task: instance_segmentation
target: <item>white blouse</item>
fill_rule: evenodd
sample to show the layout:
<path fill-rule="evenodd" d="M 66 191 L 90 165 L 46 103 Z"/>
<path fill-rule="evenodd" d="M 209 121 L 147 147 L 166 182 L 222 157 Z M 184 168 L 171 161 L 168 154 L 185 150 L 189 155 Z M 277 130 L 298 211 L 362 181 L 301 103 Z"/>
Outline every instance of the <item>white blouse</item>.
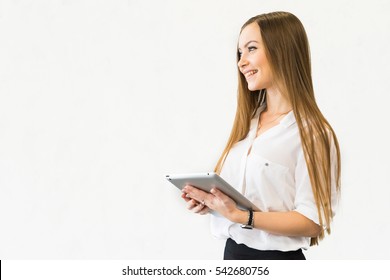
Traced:
<path fill-rule="evenodd" d="M 297 211 L 319 225 L 319 217 L 302 148 L 298 127 L 296 123 L 293 111 L 289 112 L 278 124 L 256 137 L 259 115 L 266 107 L 265 103 L 259 109 L 256 116 L 252 119 L 247 137 L 233 146 L 228 155 L 221 171 L 221 177 L 243 194 L 264 212 L 274 212 Z M 250 230 L 241 228 L 239 224 L 234 223 L 219 215 L 211 215 L 211 232 L 217 238 L 224 239 L 231 238 L 239 244 L 243 243 L 249 247 L 261 250 L 274 250 L 287 251 L 301 249 L 307 249 L 310 245 L 310 237 L 291 237 L 272 234 L 259 229 Z M 337 201 L 336 184 L 332 181 L 332 206 L 334 211 Z"/>

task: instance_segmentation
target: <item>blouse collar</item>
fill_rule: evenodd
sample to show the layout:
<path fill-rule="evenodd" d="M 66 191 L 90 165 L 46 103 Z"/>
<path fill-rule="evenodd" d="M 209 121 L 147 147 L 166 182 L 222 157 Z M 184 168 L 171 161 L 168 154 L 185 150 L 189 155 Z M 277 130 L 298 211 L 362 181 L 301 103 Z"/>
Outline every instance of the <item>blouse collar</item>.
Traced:
<path fill-rule="evenodd" d="M 296 121 L 295 116 L 293 110 L 291 110 L 288 114 L 283 117 L 279 124 L 286 128 L 292 125 L 297 122 Z M 251 122 L 251 124 L 250 129 L 251 129 L 257 126 L 260 113 L 266 109 L 266 103 L 263 103 L 257 110 L 255 115 Z"/>

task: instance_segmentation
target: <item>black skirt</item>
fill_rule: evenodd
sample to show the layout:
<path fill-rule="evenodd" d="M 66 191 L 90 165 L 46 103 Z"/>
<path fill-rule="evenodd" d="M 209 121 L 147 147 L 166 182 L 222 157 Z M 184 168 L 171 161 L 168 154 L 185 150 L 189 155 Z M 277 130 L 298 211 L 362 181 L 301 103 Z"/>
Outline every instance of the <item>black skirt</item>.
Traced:
<path fill-rule="evenodd" d="M 294 251 L 289 251 L 283 252 L 285 251 L 271 250 L 259 250 L 251 248 L 243 244 L 237 244 L 233 239 L 229 238 L 226 243 L 225 247 L 224 256 L 224 260 L 304 260 L 306 259 L 301 249 Z"/>

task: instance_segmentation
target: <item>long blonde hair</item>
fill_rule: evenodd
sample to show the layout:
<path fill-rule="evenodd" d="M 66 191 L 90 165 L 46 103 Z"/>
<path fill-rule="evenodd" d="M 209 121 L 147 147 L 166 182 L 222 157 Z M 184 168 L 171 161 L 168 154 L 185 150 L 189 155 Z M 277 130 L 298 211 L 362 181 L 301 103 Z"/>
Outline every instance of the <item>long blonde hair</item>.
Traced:
<path fill-rule="evenodd" d="M 340 191 L 340 152 L 337 138 L 332 128 L 321 112 L 316 103 L 314 94 L 311 73 L 310 51 L 307 37 L 304 27 L 298 18 L 289 12 L 274 12 L 251 17 L 242 27 L 240 33 L 249 24 L 256 22 L 259 26 L 267 58 L 270 64 L 272 73 L 277 86 L 290 102 L 298 125 L 301 141 L 319 217 L 320 224 L 330 235 L 330 225 L 332 218 L 331 189 L 332 179 L 336 181 L 336 190 Z M 219 173 L 230 150 L 234 144 L 244 139 L 248 134 L 251 120 L 266 95 L 266 90 L 250 91 L 245 78 L 238 69 L 238 85 L 237 108 L 232 130 L 226 146 L 215 167 L 215 172 Z M 331 166 L 331 145 L 334 145 L 336 152 L 336 172 L 332 175 Z M 324 230 L 319 236 L 311 239 L 311 245 L 318 244 L 318 241 L 324 238 Z M 237 50 L 237 64 L 240 58 Z"/>

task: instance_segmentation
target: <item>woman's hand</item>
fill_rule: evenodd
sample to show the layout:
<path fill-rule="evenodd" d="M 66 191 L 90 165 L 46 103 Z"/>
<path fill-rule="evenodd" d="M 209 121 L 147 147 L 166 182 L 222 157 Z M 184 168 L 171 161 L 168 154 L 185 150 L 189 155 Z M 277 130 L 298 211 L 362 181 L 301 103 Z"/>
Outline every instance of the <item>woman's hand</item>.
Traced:
<path fill-rule="evenodd" d="M 183 191 L 182 195 L 181 196 L 187 203 L 187 209 L 193 211 L 191 212 L 197 213 L 201 215 L 205 215 L 205 214 L 209 213 L 210 209 L 204 204 L 203 203 L 191 198 L 187 197 L 187 194 Z"/>
<path fill-rule="evenodd" d="M 214 210 L 223 216 L 232 221 L 236 221 L 238 213 L 239 214 L 244 211 L 239 210 L 235 202 L 229 197 L 217 189 L 213 188 L 210 193 L 205 192 L 199 189 L 189 185 L 187 185 L 182 189 L 183 193 L 182 197 L 188 202 L 188 208 L 195 210 L 196 213 L 200 213 L 204 210 L 198 210 L 202 207 Z"/>

